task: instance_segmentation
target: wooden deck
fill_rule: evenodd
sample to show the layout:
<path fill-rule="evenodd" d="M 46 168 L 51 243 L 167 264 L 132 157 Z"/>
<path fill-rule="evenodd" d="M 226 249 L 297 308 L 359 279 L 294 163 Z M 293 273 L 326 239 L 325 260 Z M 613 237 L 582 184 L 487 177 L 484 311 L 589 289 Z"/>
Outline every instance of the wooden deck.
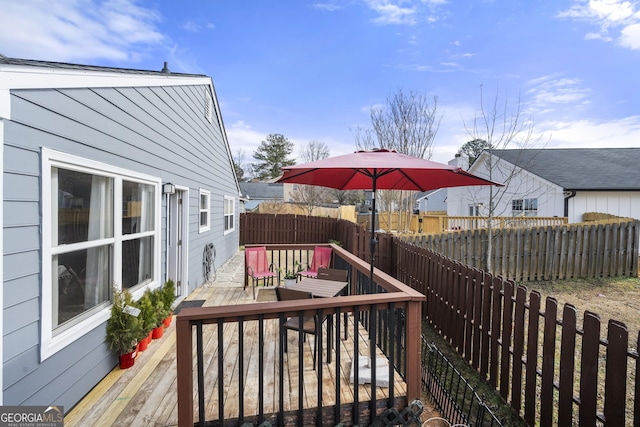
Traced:
<path fill-rule="evenodd" d="M 65 426 L 110 426 L 114 425 L 141 426 L 177 426 L 176 340 L 175 320 L 161 339 L 152 342 L 147 350 L 140 353 L 133 367 L 123 371 L 117 367 L 65 416 Z M 302 365 L 297 354 L 297 335 L 290 331 L 288 338 L 290 355 L 285 356 L 284 373 L 285 411 L 297 407 L 299 398 L 297 386 L 299 371 L 302 366 L 305 386 L 303 400 L 305 408 L 315 408 L 318 404 L 317 390 L 318 372 L 313 369 L 312 354 L 313 337 L 307 337 Z M 254 302 L 250 290 L 242 290 L 243 262 L 241 254 L 236 255 L 218 272 L 216 280 L 187 296 L 185 300 L 205 300 L 204 306 L 236 305 Z M 349 322 L 349 339 L 341 341 L 339 373 L 333 363 L 322 365 L 323 394 L 320 398 L 324 407 L 334 405 L 336 401 L 335 391 L 336 377 L 340 376 L 340 403 L 344 405 L 354 401 L 354 388 L 349 379 L 353 355 L 353 323 Z M 238 324 L 225 324 L 224 331 L 225 384 L 230 386 L 224 390 L 225 418 L 238 417 Z M 278 386 L 279 376 L 277 360 L 278 327 L 275 322 L 265 322 L 265 345 L 262 351 L 265 369 L 264 414 L 278 411 Z M 244 415 L 258 414 L 258 374 L 255 360 L 259 357 L 257 327 L 249 323 L 243 331 L 245 360 L 244 401 Z M 212 394 L 206 396 L 206 420 L 218 419 L 217 386 L 217 363 L 209 363 L 205 376 L 205 388 Z M 204 355 L 209 361 L 218 354 L 217 325 L 204 326 Z M 397 373 L 395 379 L 395 397 L 406 396 L 405 384 Z M 368 339 L 361 330 L 359 336 L 359 354 L 368 354 Z M 360 403 L 370 399 L 371 386 L 361 385 L 358 390 Z M 274 301 L 272 290 L 260 289 L 258 301 Z M 388 398 L 388 388 L 378 387 L 375 394 L 378 399 Z M 197 396 L 193 403 L 197 407 Z"/>

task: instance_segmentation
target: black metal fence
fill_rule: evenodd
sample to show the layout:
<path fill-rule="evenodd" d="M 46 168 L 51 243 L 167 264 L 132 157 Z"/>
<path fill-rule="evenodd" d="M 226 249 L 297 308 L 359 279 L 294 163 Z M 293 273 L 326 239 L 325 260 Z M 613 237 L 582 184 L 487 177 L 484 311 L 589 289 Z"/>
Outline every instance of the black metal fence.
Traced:
<path fill-rule="evenodd" d="M 422 340 L 423 347 L 422 352 L 423 386 L 430 394 L 440 413 L 442 418 L 448 420 L 451 425 L 480 426 L 503 426 L 471 385 L 435 345 L 428 342 L 423 335 Z"/>

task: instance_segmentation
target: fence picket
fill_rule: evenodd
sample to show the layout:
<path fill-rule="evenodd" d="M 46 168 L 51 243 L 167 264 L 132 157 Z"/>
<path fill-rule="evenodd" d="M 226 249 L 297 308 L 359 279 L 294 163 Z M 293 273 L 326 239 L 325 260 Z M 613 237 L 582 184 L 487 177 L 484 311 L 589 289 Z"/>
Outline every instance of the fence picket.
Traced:
<path fill-rule="evenodd" d="M 498 370 L 500 362 L 498 357 L 500 348 L 499 343 L 501 319 L 502 317 L 502 298 L 501 294 L 502 288 L 502 281 L 500 277 L 493 277 L 492 283 L 491 322 L 491 330 L 490 334 L 491 340 L 490 354 L 491 352 L 489 371 L 489 382 L 496 390 L 498 383 Z"/>
<path fill-rule="evenodd" d="M 544 316 L 544 331 L 542 357 L 542 376 L 541 381 L 540 410 L 540 425 L 543 427 L 552 425 L 554 408 L 553 400 L 554 396 L 554 385 L 556 334 L 557 310 L 557 301 L 551 297 L 547 297 L 546 300 Z"/>
<path fill-rule="evenodd" d="M 607 425 L 616 426 L 620 426 L 625 425 L 626 391 L 627 385 L 627 360 L 628 332 L 625 325 L 615 320 L 610 320 L 608 324 L 606 363 L 605 386 L 605 393 L 604 414 Z"/>
<path fill-rule="evenodd" d="M 525 405 L 524 418 L 528 425 L 535 425 L 537 397 L 537 378 L 539 331 L 541 296 L 538 291 L 532 291 L 530 295 L 527 335 L 527 348 L 525 386 Z"/>
<path fill-rule="evenodd" d="M 491 296 L 492 288 L 491 283 L 493 279 L 491 275 L 483 275 L 483 280 L 482 284 L 483 292 L 482 330 L 481 347 L 481 359 L 480 372 L 483 378 L 487 379 L 490 354 L 490 338 L 491 316 Z"/>
<path fill-rule="evenodd" d="M 640 357 L 636 357 L 635 362 L 634 395 L 635 397 L 633 411 L 634 411 L 633 426 L 640 426 Z M 636 349 L 635 356 L 639 356 L 640 346 L 640 330 L 637 336 L 636 345 Z"/>
<path fill-rule="evenodd" d="M 517 287 L 514 311 L 513 352 L 513 361 L 511 405 L 518 414 L 520 412 L 522 399 L 522 382 L 523 360 L 525 332 L 525 307 L 527 291 L 526 287 L 521 285 Z"/>
<path fill-rule="evenodd" d="M 475 321 L 474 312 L 475 305 L 474 300 L 475 293 L 474 290 L 475 286 L 473 274 L 474 274 L 473 270 L 465 269 L 466 272 L 464 285 L 465 289 L 465 301 L 463 305 L 463 315 L 465 320 L 464 337 L 464 357 L 468 364 L 472 359 L 472 347 L 473 325 Z"/>
<path fill-rule="evenodd" d="M 473 327 L 472 350 L 473 355 L 472 360 L 472 365 L 474 369 L 479 370 L 480 364 L 481 340 L 482 328 L 481 324 L 483 305 L 483 274 L 484 272 L 478 269 L 473 269 L 472 274 L 473 277 L 474 291 Z"/>
<path fill-rule="evenodd" d="M 510 372 L 511 368 L 510 361 L 510 353 L 512 341 L 513 309 L 514 283 L 511 281 L 505 281 L 503 284 L 503 311 L 501 345 L 500 378 L 500 393 L 503 399 L 507 401 L 510 383 Z"/>
<path fill-rule="evenodd" d="M 606 224 L 605 226 L 603 238 L 604 242 L 604 252 L 602 258 L 603 265 L 602 266 L 602 274 L 605 278 L 611 276 L 611 266 L 610 268 L 611 251 L 610 242 L 612 234 L 612 224 Z"/>
<path fill-rule="evenodd" d="M 598 366 L 599 352 L 600 330 L 600 320 L 598 315 L 587 311 L 584 315 L 583 326 L 582 347 L 580 373 L 580 386 L 579 397 L 580 401 L 579 414 L 579 425 L 596 425 L 598 382 Z"/>
<path fill-rule="evenodd" d="M 563 311 L 562 322 L 561 345 L 559 377 L 558 425 L 572 425 L 574 373 L 576 336 L 576 325 L 577 313 L 575 307 L 570 304 L 565 304 Z"/>

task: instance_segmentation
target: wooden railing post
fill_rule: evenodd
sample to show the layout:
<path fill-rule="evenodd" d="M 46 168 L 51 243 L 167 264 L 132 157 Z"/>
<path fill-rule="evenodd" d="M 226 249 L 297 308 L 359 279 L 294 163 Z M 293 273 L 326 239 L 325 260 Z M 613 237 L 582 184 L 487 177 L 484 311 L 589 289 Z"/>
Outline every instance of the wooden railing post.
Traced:
<path fill-rule="evenodd" d="M 192 327 L 189 321 L 183 318 L 178 314 L 176 317 L 176 345 L 177 351 L 176 355 L 177 371 L 178 421 L 178 427 L 191 427 L 194 425 L 193 418 L 193 373 L 192 369 L 193 359 Z"/>
<path fill-rule="evenodd" d="M 406 352 L 407 361 L 406 366 L 407 404 L 411 403 L 413 400 L 421 398 L 421 387 L 420 378 L 422 377 L 421 370 L 421 337 L 422 333 L 421 324 L 421 310 L 422 301 L 410 301 L 407 306 L 406 335 L 407 333 Z"/>

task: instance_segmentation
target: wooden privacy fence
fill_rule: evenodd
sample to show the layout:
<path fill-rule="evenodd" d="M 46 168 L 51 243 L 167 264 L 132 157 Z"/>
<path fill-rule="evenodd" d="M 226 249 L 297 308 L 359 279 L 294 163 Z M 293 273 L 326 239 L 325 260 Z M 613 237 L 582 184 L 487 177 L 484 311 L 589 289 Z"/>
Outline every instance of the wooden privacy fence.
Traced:
<path fill-rule="evenodd" d="M 488 224 L 488 218 L 479 216 L 456 216 L 425 214 L 420 215 L 403 212 L 379 212 L 376 216 L 376 229 L 397 232 L 401 234 L 407 231 L 411 233 L 438 234 L 446 231 L 459 230 L 471 230 L 487 228 Z M 492 218 L 492 228 L 500 229 L 504 228 L 546 226 L 555 226 L 567 224 L 567 217 L 531 217 L 497 216 Z M 371 213 L 359 213 L 357 217 L 357 223 L 370 230 Z"/>
<path fill-rule="evenodd" d="M 333 218 L 288 214 L 276 215 L 268 214 L 242 213 L 240 217 L 240 244 L 273 244 L 296 243 L 326 243 L 331 239 L 335 239 L 338 221 L 346 221 Z"/>
<path fill-rule="evenodd" d="M 465 360 L 485 378 L 529 425 L 591 425 L 602 424 L 610 426 L 640 425 L 640 377 L 638 347 L 640 343 L 640 333 L 634 340 L 635 349 L 629 349 L 629 334 L 624 324 L 614 320 L 609 321 L 606 331 L 601 331 L 602 326 L 597 313 L 585 312 L 580 326 L 577 310 L 570 303 L 564 306 L 560 318 L 558 303 L 551 297 L 542 302 L 540 294 L 501 278 L 464 265 L 424 248 L 398 241 L 395 250 L 396 278 L 427 296 L 423 312 L 430 323 L 457 351 Z"/>
<path fill-rule="evenodd" d="M 363 227 L 350 221 L 297 215 L 279 215 L 248 213 L 242 213 L 240 217 L 240 244 L 310 244 L 327 243 L 331 240 L 336 241 L 344 248 L 359 258 L 367 262 L 370 262 L 370 232 Z M 387 273 L 393 272 L 393 236 L 389 234 L 378 234 L 375 256 L 375 266 Z"/>
<path fill-rule="evenodd" d="M 627 220 L 620 222 L 583 223 L 572 225 L 494 230 L 492 246 L 492 273 L 515 281 L 546 280 L 622 276 L 637 277 L 640 242 L 640 221 Z M 280 215 L 245 213 L 240 215 L 240 244 L 267 244 L 271 243 L 292 244 L 305 244 L 324 243 L 335 240 L 351 253 L 368 262 L 370 258 L 369 240 L 371 232 L 363 227 L 346 220 L 296 215 Z M 441 254 L 471 267 L 486 270 L 486 258 L 488 238 L 487 230 L 466 230 L 435 235 L 397 237 L 390 234 L 377 234 L 375 266 L 390 274 L 394 271 L 393 246 L 395 240 L 401 239 Z"/>
<path fill-rule="evenodd" d="M 574 225 L 493 230 L 491 262 L 493 274 L 517 281 L 544 280 L 622 276 L 638 276 L 638 260 L 640 221 L 626 220 L 621 222 L 585 223 Z M 427 236 L 404 236 L 402 239 L 438 253 L 472 267 L 486 270 L 489 234 L 486 229 L 466 230 Z"/>

